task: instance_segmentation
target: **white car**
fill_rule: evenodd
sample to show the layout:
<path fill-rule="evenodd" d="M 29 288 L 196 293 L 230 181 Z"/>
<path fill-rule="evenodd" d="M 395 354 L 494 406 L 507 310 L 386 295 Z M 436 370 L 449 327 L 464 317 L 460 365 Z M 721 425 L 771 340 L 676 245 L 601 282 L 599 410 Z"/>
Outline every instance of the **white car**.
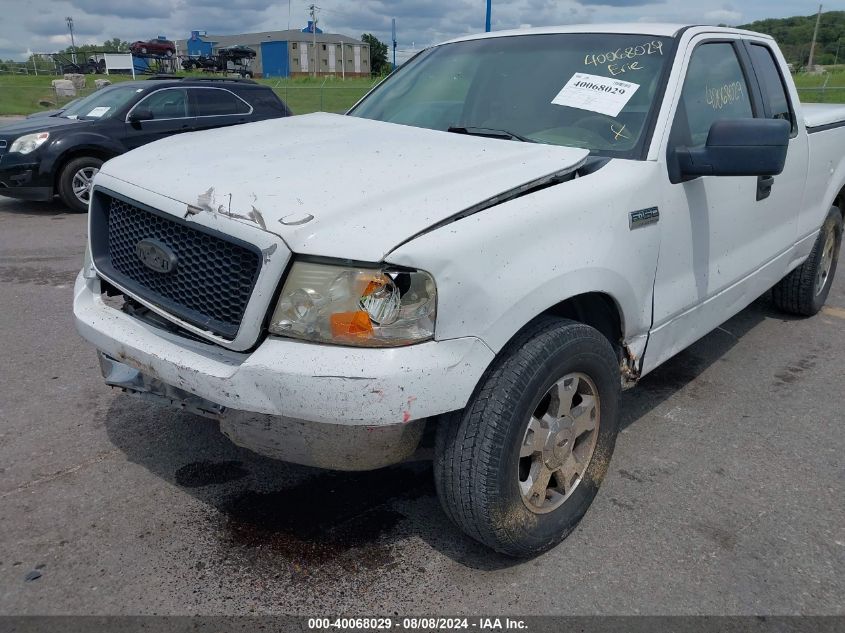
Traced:
<path fill-rule="evenodd" d="M 726 28 L 653 24 L 572 26 L 491 33 L 446 42 L 418 54 L 342 116 L 320 113 L 172 137 L 108 161 L 97 175 L 91 201 L 89 250 L 75 289 L 74 315 L 80 333 L 97 348 L 107 384 L 219 420 L 222 431 L 238 445 L 281 460 L 340 470 L 375 469 L 413 457 L 426 430 L 434 433 L 434 474 L 442 505 L 451 519 L 475 539 L 512 556 L 532 555 L 554 546 L 571 531 L 592 503 L 609 463 L 618 430 L 620 392 L 772 288 L 775 304 L 787 311 L 808 316 L 819 312 L 836 269 L 845 207 L 845 106 L 801 106 L 782 55 L 768 36 Z M 174 155 L 192 156 L 174 169 Z"/>

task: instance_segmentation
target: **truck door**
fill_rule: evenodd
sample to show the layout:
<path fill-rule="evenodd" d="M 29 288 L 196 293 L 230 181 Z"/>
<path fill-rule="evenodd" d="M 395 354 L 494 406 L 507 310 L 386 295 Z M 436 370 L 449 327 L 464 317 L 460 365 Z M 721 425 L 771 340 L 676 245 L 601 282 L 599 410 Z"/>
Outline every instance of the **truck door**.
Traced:
<path fill-rule="evenodd" d="M 806 165 L 806 143 L 793 136 L 784 173 L 771 179 L 748 176 L 735 177 L 717 176 L 699 177 L 667 185 L 660 217 L 662 241 L 656 277 L 653 326 L 643 367 L 644 373 L 678 352 L 751 303 L 786 273 L 796 236 L 798 211 L 803 189 L 802 165 Z M 717 40 L 705 35 L 691 40 L 682 61 L 687 66 L 671 126 L 666 152 L 668 181 L 674 148 L 704 146 L 711 124 L 717 120 L 767 116 L 767 111 L 745 44 L 738 36 L 720 35 Z"/>

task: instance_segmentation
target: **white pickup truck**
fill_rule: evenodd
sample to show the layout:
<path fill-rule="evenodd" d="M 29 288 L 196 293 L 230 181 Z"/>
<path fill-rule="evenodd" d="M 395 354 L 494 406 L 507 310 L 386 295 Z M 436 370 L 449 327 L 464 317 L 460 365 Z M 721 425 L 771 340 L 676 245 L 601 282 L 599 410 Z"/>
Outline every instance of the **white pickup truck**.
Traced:
<path fill-rule="evenodd" d="M 532 555 L 552 547 L 569 533 L 588 509 L 608 468 L 618 429 L 621 391 L 771 289 L 775 305 L 807 317 L 818 312 L 828 295 L 839 253 L 845 207 L 845 106 L 801 105 L 781 53 L 770 37 L 735 29 L 657 24 L 571 26 L 491 33 L 459 39 L 426 49 L 381 83 L 345 115 L 313 114 L 167 138 L 106 162 L 93 183 L 87 258 L 75 286 L 74 313 L 79 332 L 98 349 L 106 383 L 138 396 L 215 418 L 229 439 L 258 453 L 301 464 L 344 470 L 374 469 L 418 456 L 421 439 L 433 437 L 435 484 L 447 515 L 472 537 L 510 556 Z"/>

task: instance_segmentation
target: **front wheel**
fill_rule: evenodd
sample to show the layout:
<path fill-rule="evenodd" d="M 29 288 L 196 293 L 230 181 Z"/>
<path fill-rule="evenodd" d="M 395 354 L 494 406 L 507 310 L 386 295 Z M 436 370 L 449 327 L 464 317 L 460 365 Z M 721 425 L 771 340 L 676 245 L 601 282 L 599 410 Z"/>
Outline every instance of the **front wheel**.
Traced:
<path fill-rule="evenodd" d="M 827 300 L 836 270 L 843 233 L 843 220 L 841 211 L 836 207 L 831 207 L 811 252 L 803 264 L 791 272 L 772 288 L 772 297 L 776 306 L 783 311 L 804 316 L 812 316 L 819 312 Z"/>
<path fill-rule="evenodd" d="M 606 473 L 618 431 L 620 376 L 617 357 L 607 338 L 589 326 L 559 318 L 543 317 L 530 325 L 500 354 L 464 410 L 442 419 L 437 431 L 434 470 L 437 492 L 447 515 L 471 537 L 502 553 L 520 557 L 536 555 L 556 545 L 570 533 L 588 510 Z"/>
<path fill-rule="evenodd" d="M 103 161 L 98 158 L 87 156 L 89 157 L 80 157 L 69 161 L 61 170 L 58 182 L 58 190 L 59 196 L 66 206 L 73 211 L 81 213 L 88 211 L 93 180 L 102 165 Z"/>

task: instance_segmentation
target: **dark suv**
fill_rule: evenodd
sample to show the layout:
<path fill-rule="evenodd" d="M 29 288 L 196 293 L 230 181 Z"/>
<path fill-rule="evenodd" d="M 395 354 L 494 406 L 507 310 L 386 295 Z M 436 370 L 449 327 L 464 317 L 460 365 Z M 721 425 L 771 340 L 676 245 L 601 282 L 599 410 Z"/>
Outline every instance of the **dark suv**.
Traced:
<path fill-rule="evenodd" d="M 107 87 L 77 101 L 70 107 L 52 116 L 27 119 L 0 128 L 0 195 L 33 200 L 50 200 L 56 193 L 72 211 L 87 211 L 92 179 L 104 161 L 137 147 L 174 134 L 289 116 L 290 110 L 269 87 L 250 80 L 216 79 L 158 79 L 120 83 Z M 184 160 L 190 160 L 188 146 Z"/>

